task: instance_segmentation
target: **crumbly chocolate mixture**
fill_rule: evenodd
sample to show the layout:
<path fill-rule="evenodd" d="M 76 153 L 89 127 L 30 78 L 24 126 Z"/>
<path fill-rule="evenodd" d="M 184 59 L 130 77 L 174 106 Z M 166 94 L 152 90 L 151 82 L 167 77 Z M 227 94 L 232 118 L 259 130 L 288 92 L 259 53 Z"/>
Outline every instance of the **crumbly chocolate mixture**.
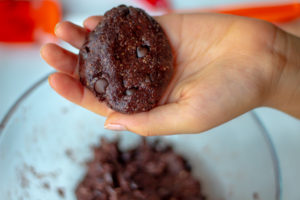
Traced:
<path fill-rule="evenodd" d="M 191 174 L 191 170 L 184 158 L 174 152 L 170 146 L 163 146 L 157 142 L 149 144 L 144 141 L 136 148 L 126 151 L 121 151 L 118 147 L 118 142 L 108 142 L 102 138 L 100 146 L 94 149 L 94 159 L 88 163 L 88 168 L 87 173 L 82 181 L 78 186 L 76 190 L 76 195 L 78 200 L 204 200 L 199 183 Z"/>
<path fill-rule="evenodd" d="M 81 83 L 91 90 L 100 101 L 105 101 L 109 107 L 119 112 L 126 113 L 133 113 L 147 111 L 156 106 L 171 79 L 173 70 L 173 59 L 171 47 L 164 32 L 158 23 L 141 9 L 121 5 L 106 12 L 102 20 L 93 31 L 89 34 L 85 43 L 80 50 L 79 55 L 79 72 Z"/>

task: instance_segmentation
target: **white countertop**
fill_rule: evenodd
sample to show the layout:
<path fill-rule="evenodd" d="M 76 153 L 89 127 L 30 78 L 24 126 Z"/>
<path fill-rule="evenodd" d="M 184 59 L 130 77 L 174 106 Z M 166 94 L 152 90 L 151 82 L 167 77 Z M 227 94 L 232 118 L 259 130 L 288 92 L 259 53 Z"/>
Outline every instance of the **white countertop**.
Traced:
<path fill-rule="evenodd" d="M 25 45 L 20 48 L 20 46 L 6 46 L 0 44 L 0 120 L 2 120 L 8 110 L 20 96 L 24 92 L 32 86 L 37 81 L 48 73 L 54 71 L 41 58 L 39 54 L 39 46 L 35 46 Z M 283 200 L 300 200 L 299 186 L 300 184 L 300 155 L 300 121 L 281 112 L 267 108 L 260 108 L 255 110 L 257 114 L 270 134 L 278 155 L 282 174 L 283 194 Z M 90 14 L 84 14 L 82 15 L 70 15 L 66 18 L 79 23 Z"/>

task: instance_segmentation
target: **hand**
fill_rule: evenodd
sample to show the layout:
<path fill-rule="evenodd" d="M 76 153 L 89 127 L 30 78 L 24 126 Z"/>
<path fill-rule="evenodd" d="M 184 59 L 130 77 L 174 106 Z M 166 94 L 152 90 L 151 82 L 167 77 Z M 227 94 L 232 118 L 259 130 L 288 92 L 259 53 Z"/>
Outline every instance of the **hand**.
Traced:
<path fill-rule="evenodd" d="M 107 116 L 105 128 L 116 130 L 128 130 L 144 136 L 202 132 L 221 124 L 259 106 L 277 106 L 288 98 L 283 99 L 282 94 L 286 97 L 297 93 L 297 98 L 292 98 L 293 102 L 299 99 L 300 93 L 300 78 L 288 76 L 284 79 L 291 79 L 289 84 L 299 84 L 291 90 L 285 90 L 282 75 L 287 69 L 291 69 L 288 73 L 300 72 L 299 67 L 295 67 L 295 61 L 293 67 L 289 67 L 287 59 L 292 55 L 288 55 L 286 38 L 299 39 L 266 22 L 252 19 L 220 14 L 190 14 L 186 15 L 172 14 L 156 18 L 163 28 L 168 36 L 174 51 L 175 61 L 175 70 L 173 78 L 161 101 L 161 105 L 148 112 L 129 115 L 118 113 L 108 108 L 105 104 L 98 101 L 90 91 L 83 87 L 79 81 L 76 55 L 54 44 L 47 44 L 41 50 L 42 57 L 59 72 L 52 74 L 49 78 L 49 83 L 54 90 L 67 99 L 100 115 Z M 63 40 L 77 48 L 81 47 L 89 31 L 94 29 L 101 19 L 98 15 L 87 19 L 84 23 L 84 29 L 69 22 L 61 22 L 56 29 L 56 35 Z M 300 110 L 290 113 L 300 117 Z"/>

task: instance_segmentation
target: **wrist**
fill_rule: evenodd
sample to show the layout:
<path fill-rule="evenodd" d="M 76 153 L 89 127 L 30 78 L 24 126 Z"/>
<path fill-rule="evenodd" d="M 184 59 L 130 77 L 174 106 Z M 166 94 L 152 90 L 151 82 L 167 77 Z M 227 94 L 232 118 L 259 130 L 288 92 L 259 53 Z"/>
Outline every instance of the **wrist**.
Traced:
<path fill-rule="evenodd" d="M 270 81 L 270 87 L 268 93 L 268 97 L 265 103 L 266 106 L 272 107 L 280 110 L 296 117 L 300 118 L 300 38 L 287 33 L 279 29 L 277 29 L 274 37 L 274 41 L 272 45 L 271 56 L 272 60 L 271 63 L 272 73 Z"/>

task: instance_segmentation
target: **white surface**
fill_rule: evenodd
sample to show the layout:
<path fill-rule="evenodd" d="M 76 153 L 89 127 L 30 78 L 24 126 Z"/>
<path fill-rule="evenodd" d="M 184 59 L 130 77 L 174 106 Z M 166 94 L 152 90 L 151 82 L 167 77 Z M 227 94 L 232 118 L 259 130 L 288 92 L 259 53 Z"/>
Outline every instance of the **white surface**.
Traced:
<path fill-rule="evenodd" d="M 90 146 L 97 144 L 101 135 L 110 138 L 117 136 L 111 131 L 106 130 L 102 127 L 106 119 L 96 115 L 67 101 L 60 97 L 48 86 L 45 82 L 41 87 L 37 88 L 19 107 L 8 123 L 0 138 L 0 186 L 0 199 L 11 200 L 17 200 L 21 197 L 32 200 L 47 200 L 60 199 L 57 192 L 58 187 L 65 191 L 65 200 L 74 200 L 74 189 L 84 173 L 84 162 L 91 157 Z M 159 138 L 175 147 L 173 148 L 188 159 L 194 174 L 202 183 L 203 193 L 207 196 L 207 200 L 252 200 L 255 193 L 262 199 L 274 200 L 276 191 L 273 163 L 269 149 L 264 139 L 261 129 L 251 114 L 246 114 L 224 125 L 202 134 L 169 136 Z M 127 132 L 119 133 L 124 148 L 128 148 L 138 141 L 139 136 Z M 49 190 L 42 187 L 46 182 L 50 185 Z M 67 156 L 66 151 L 72 152 Z"/>
<path fill-rule="evenodd" d="M 16 49 L 15 47 L 7 47 L 0 44 L 0 119 L 2 119 L 4 115 L 13 104 L 18 97 L 35 82 L 41 77 L 52 70 L 39 56 L 39 47 L 25 47 Z M 271 134 L 274 143 L 279 156 L 283 178 L 283 200 L 300 200 L 300 194 L 298 191 L 300 176 L 299 170 L 300 168 L 300 121 L 290 117 L 277 111 L 263 108 L 256 111 Z M 91 14 L 98 14 L 98 7 L 100 12 L 104 12 L 107 8 L 107 1 L 96 1 L 100 4 L 90 7 L 93 11 L 86 13 L 81 13 L 80 16 L 87 16 Z M 66 0 L 64 1 L 71 12 L 75 12 L 80 11 L 82 7 L 77 5 L 74 1 Z M 182 1 L 176 0 L 178 8 L 179 7 L 189 6 L 189 1 Z M 82 18 L 77 16 L 76 18 L 70 17 L 68 19 L 75 19 L 80 25 Z M 203 5 L 208 2 L 214 2 L 212 1 L 203 1 Z M 88 9 L 87 5 L 83 10 Z M 230 1 L 222 1 L 225 3 Z M 81 0 L 75 0 L 78 2 Z"/>
<path fill-rule="evenodd" d="M 37 81 L 48 72 L 53 71 L 41 58 L 39 52 L 39 46 L 24 45 L 20 47 L 16 46 L 7 46 L 0 43 L 0 101 L 0 121 L 9 109 L 21 94 L 31 87 L 33 83 Z"/>
<path fill-rule="evenodd" d="M 256 110 L 256 114 L 257 113 L 267 129 L 270 133 L 275 146 L 276 147 L 281 167 L 283 188 L 283 200 L 300 200 L 299 188 L 300 182 L 300 171 L 299 173 L 300 165 L 300 121 L 279 111 L 273 109 L 267 108 L 261 108 Z"/>

